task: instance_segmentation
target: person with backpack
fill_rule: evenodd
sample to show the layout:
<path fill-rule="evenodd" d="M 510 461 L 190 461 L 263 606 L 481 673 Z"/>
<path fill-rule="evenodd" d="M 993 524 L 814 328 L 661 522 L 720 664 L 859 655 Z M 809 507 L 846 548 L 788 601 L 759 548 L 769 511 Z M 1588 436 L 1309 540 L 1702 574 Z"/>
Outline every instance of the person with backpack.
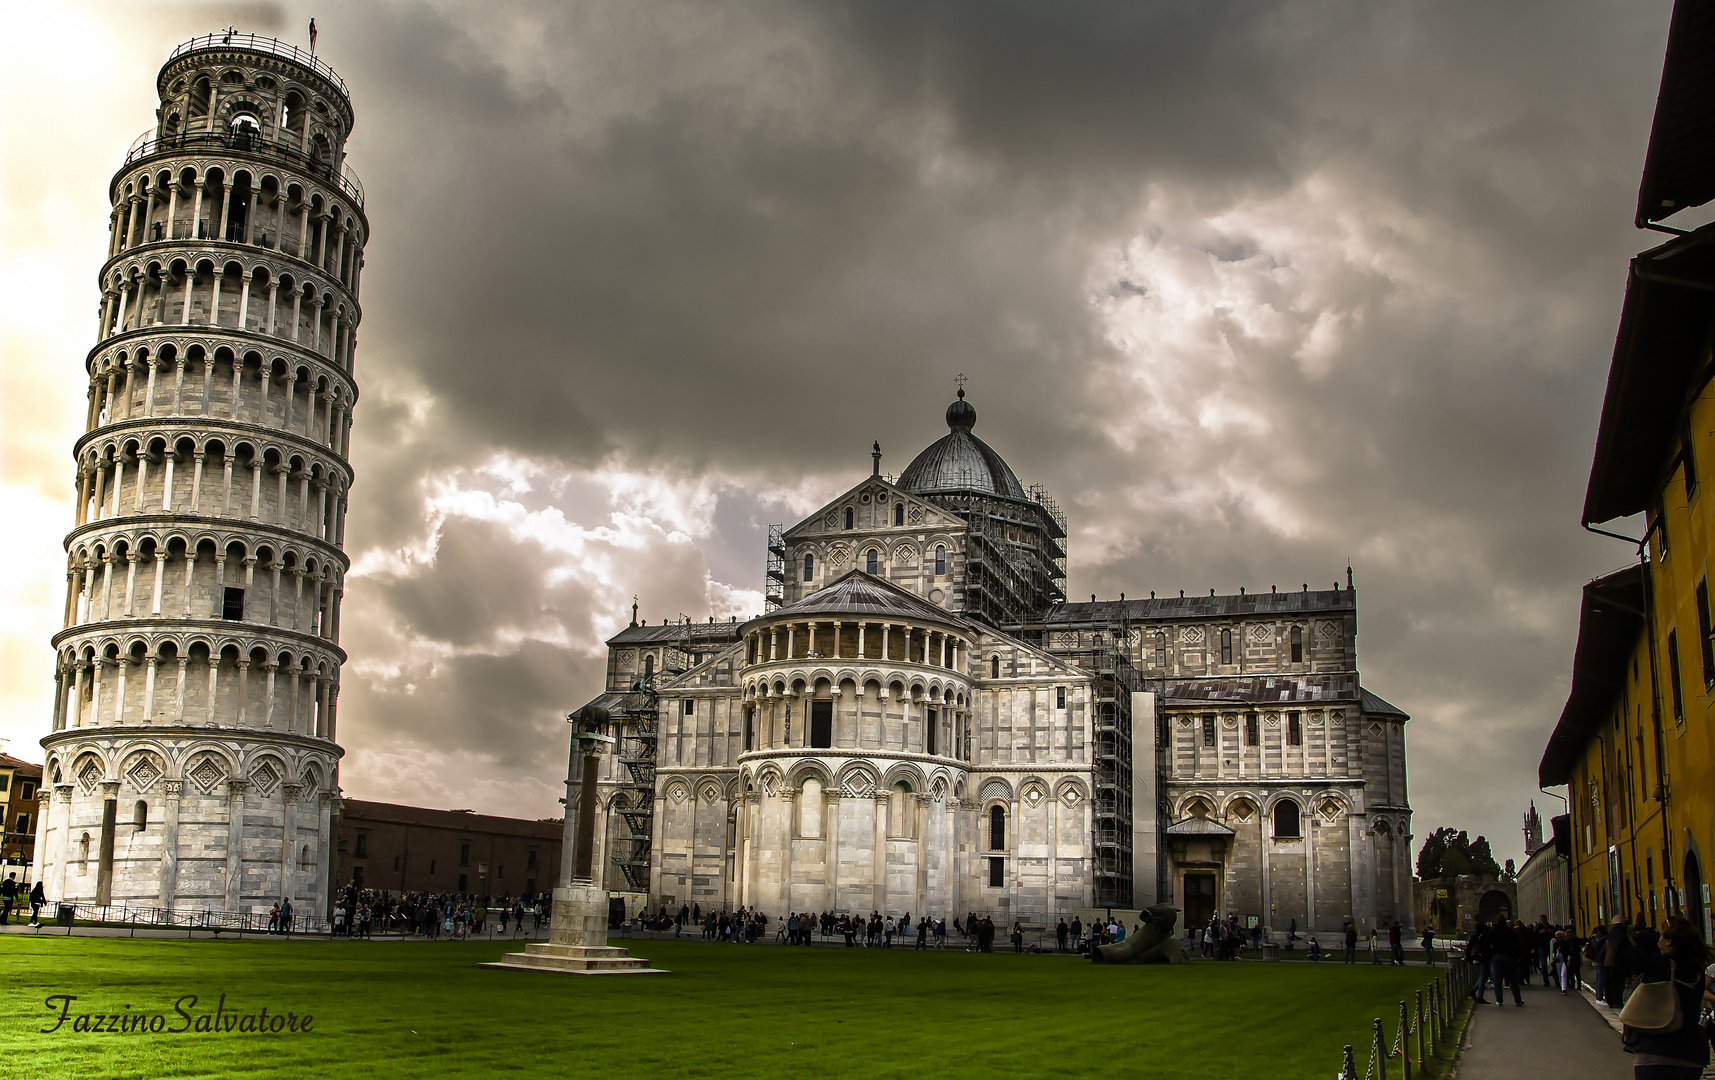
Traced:
<path fill-rule="evenodd" d="M 1632 943 L 1621 950 L 1624 965 L 1640 974 L 1641 980 L 1621 1014 L 1624 1047 L 1634 1054 L 1634 1072 L 1638 1080 L 1699 1080 L 1710 1061 L 1710 1038 L 1705 1027 L 1697 1022 L 1705 1002 L 1711 1000 L 1709 977 L 1705 970 L 1713 958 L 1699 931 L 1682 915 L 1669 918 L 1657 952 Z"/>

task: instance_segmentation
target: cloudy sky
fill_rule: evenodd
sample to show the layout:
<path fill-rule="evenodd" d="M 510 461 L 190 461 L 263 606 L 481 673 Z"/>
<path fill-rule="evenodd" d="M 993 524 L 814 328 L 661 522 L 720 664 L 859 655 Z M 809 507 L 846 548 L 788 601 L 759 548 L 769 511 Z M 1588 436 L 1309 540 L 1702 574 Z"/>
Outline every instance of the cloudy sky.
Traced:
<path fill-rule="evenodd" d="M 9 8 L 7 62 L 0 66 L 0 468 L 14 585 L 0 592 L 0 739 L 36 761 L 48 724 L 74 482 L 69 449 L 80 431 L 112 172 L 153 117 L 155 70 L 179 41 L 227 24 L 300 42 L 315 14 L 321 54 L 349 81 L 358 117 L 349 152 L 369 196 L 359 374 L 341 720 L 346 794 L 537 817 L 557 814 L 566 712 L 600 689 L 604 638 L 625 623 L 634 592 L 648 620 L 759 612 L 766 524 L 792 521 L 866 474 L 875 438 L 894 472 L 941 433 L 955 374 L 966 373 L 983 435 L 1027 482 L 1046 483 L 1071 518 L 1071 594 L 1331 585 L 1355 567 L 1364 684 L 1406 709 L 1418 836 L 1443 823 L 1490 834 L 1501 857 L 1522 855 L 1519 817 L 1536 791 L 1535 766 L 1567 692 L 1580 584 L 1631 559 L 1628 547 L 1577 527 L 1628 256 L 1655 243 L 1630 227 L 1671 3 L 1110 2 L 492 2 L 26 5 Z"/>

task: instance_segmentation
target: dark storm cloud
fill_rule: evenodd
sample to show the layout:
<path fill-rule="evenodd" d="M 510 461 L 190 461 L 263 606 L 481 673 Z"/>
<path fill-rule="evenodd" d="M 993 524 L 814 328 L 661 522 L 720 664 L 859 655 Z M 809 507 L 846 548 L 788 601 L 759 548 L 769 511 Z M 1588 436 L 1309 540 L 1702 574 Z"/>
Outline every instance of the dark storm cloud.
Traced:
<path fill-rule="evenodd" d="M 600 687 L 596 642 L 634 589 L 662 616 L 714 605 L 699 577 L 755 589 L 762 496 L 722 496 L 705 531 L 680 542 L 624 528 L 598 563 L 515 538 L 515 520 L 431 506 L 489 457 L 509 454 L 576 478 L 603 461 L 678 476 L 788 486 L 822 475 L 830 497 L 867 466 L 868 440 L 881 438 L 891 470 L 938 435 L 953 373 L 969 373 L 984 434 L 1026 479 L 1046 480 L 1072 515 L 1072 593 L 1328 586 L 1353 558 L 1361 592 L 1361 660 L 1367 683 L 1413 714 L 1413 792 L 1423 832 L 1445 821 L 1494 835 L 1504 855 L 1566 685 L 1580 583 L 1625 556 L 1575 528 L 1627 255 L 1649 243 L 1628 228 L 1670 5 L 798 3 L 353 8 L 343 16 L 338 57 L 360 111 L 351 150 L 370 192 L 356 454 L 360 477 L 347 536 L 357 549 L 432 548 L 424 564 L 354 581 L 346 645 L 386 671 L 341 700 L 350 737 L 485 748 L 520 763 L 562 754 L 551 720 Z M 609 507 L 565 511 L 584 530 L 607 526 Z"/>

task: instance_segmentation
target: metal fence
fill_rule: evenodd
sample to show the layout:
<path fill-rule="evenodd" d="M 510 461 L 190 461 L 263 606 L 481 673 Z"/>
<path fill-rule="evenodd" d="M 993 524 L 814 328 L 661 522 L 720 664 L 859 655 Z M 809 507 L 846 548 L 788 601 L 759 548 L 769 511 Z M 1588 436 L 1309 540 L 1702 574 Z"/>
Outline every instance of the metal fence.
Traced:
<path fill-rule="evenodd" d="M 1338 1080 L 1387 1080 L 1391 1062 L 1397 1062 L 1395 1076 L 1411 1080 L 1414 1068 L 1420 1077 L 1427 1076 L 1431 1062 L 1449 1061 L 1457 1046 L 1456 1020 L 1477 974 L 1477 964 L 1458 958 L 1450 958 L 1446 968 L 1437 969 L 1424 990 L 1415 991 L 1412 1001 L 1399 1001 L 1397 1026 L 1391 1043 L 1387 1038 L 1382 1017 L 1374 1018 L 1368 1065 L 1361 1075 L 1356 1069 L 1354 1045 L 1345 1045 Z"/>
<path fill-rule="evenodd" d="M 349 100 L 349 91 L 345 82 L 330 66 L 309 52 L 275 38 L 260 36 L 253 33 L 220 32 L 192 38 L 176 47 L 169 56 L 167 63 L 186 53 L 204 49 L 237 48 L 273 55 L 299 63 L 333 82 Z"/>
<path fill-rule="evenodd" d="M 185 132 L 156 137 L 151 128 L 140 135 L 127 152 L 124 165 L 158 154 L 202 150 L 226 151 L 276 159 L 307 174 L 335 184 L 361 208 L 364 202 L 363 186 L 350 166 L 342 162 L 337 172 L 326 159 L 281 139 L 269 138 L 259 132 L 244 130 Z"/>
<path fill-rule="evenodd" d="M 103 905 L 85 902 L 61 902 L 48 905 L 53 923 L 70 929 L 78 923 L 148 929 L 184 929 L 188 931 L 254 933 L 274 931 L 282 933 L 311 932 L 315 927 L 308 915 L 296 911 L 287 922 L 276 918 L 271 928 L 268 914 L 197 909 L 166 908 L 122 903 Z"/>

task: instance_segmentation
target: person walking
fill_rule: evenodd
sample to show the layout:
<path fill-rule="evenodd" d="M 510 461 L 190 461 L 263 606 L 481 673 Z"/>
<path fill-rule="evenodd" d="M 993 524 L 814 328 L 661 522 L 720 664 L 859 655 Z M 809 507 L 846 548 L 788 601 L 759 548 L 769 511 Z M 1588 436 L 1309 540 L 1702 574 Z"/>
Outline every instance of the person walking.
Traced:
<path fill-rule="evenodd" d="M 31 926 L 40 926 L 39 918 L 40 910 L 46 903 L 45 891 L 42 882 L 38 880 L 34 885 L 29 895 L 28 901 L 31 908 Z"/>
<path fill-rule="evenodd" d="M 1057 951 L 1062 952 L 1066 952 L 1069 928 L 1062 916 L 1058 921 L 1056 928 L 1056 933 Z"/>
<path fill-rule="evenodd" d="M 1625 981 L 1625 955 L 1628 950 L 1634 948 L 1629 930 L 1623 919 L 1616 918 L 1608 930 L 1604 944 L 1601 962 L 1603 999 L 1610 1008 L 1620 1009 Z"/>
<path fill-rule="evenodd" d="M 1434 962 L 1434 943 L 1435 931 L 1433 927 L 1428 927 L 1423 933 L 1421 943 L 1425 953 L 1426 965 L 1433 966 Z"/>
<path fill-rule="evenodd" d="M 1520 964 L 1523 946 L 1518 930 L 1503 919 L 1497 922 L 1488 935 L 1493 972 L 1492 977 L 1496 985 L 1497 1005 L 1504 1007 L 1502 996 L 1503 988 L 1510 988 L 1515 1006 L 1522 1007 Z"/>
<path fill-rule="evenodd" d="M 1015 921 L 1011 934 L 1011 941 L 1013 945 L 1015 954 L 1022 954 L 1024 941 L 1024 930 L 1021 921 Z"/>
<path fill-rule="evenodd" d="M 0 885 L 0 926 L 8 923 L 20 889 L 16 873 L 11 873 Z"/>
<path fill-rule="evenodd" d="M 1355 921 L 1347 920 L 1344 927 L 1344 964 L 1354 964 L 1357 950 L 1358 933 Z"/>
<path fill-rule="evenodd" d="M 1477 980 L 1469 990 L 1470 995 L 1477 1004 L 1487 1004 L 1486 992 L 1490 976 L 1490 952 L 1487 937 L 1489 927 L 1486 923 L 1478 921 L 1466 943 L 1466 960 L 1475 966 L 1478 974 Z M 1497 998 L 1501 993 L 1497 987 Z"/>
<path fill-rule="evenodd" d="M 1405 966 L 1403 947 L 1403 927 L 1401 921 L 1395 920 L 1389 928 L 1389 937 L 1391 956 L 1392 965 Z"/>
<path fill-rule="evenodd" d="M 1379 947 L 1379 933 L 1377 927 L 1373 926 L 1369 929 L 1368 938 L 1368 944 L 1372 965 L 1382 965 Z"/>

